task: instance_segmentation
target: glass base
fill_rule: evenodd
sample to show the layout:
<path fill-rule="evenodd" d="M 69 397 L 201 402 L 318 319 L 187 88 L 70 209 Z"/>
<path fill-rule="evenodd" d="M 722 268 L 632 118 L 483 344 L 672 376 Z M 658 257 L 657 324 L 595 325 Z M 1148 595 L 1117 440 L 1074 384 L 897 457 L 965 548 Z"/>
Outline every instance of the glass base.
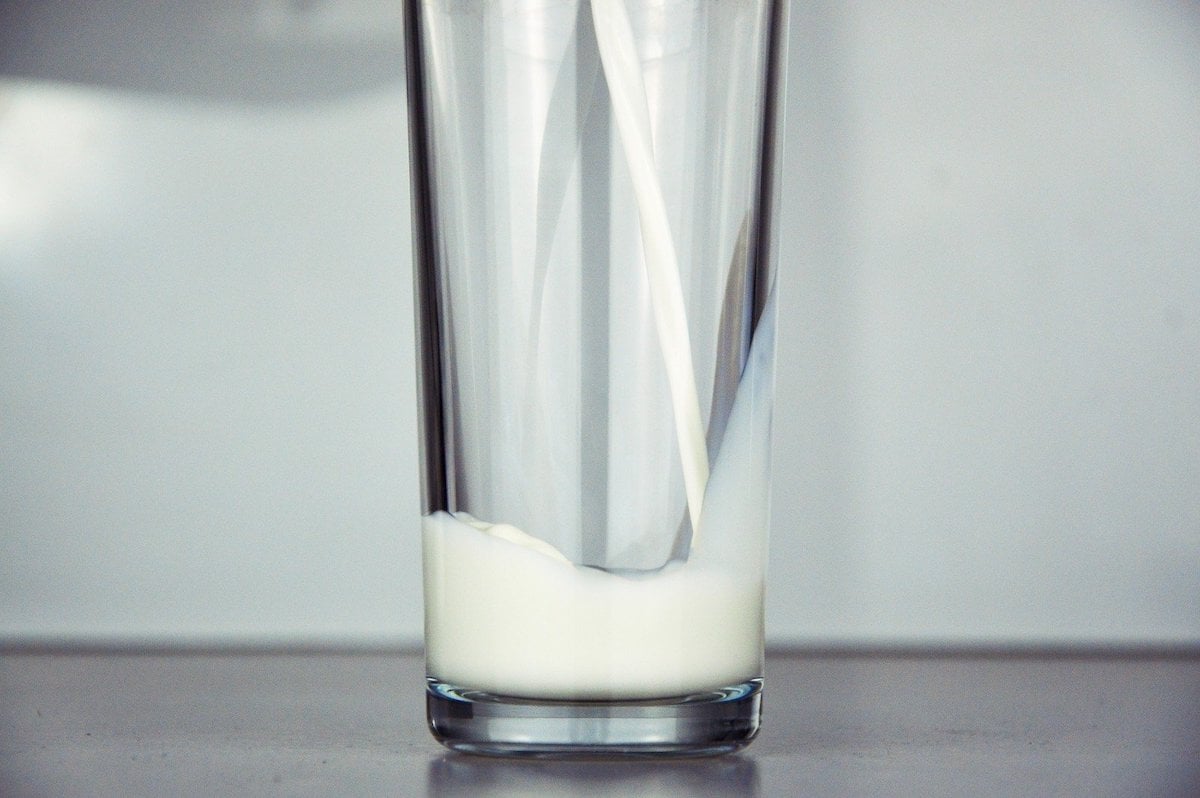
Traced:
<path fill-rule="evenodd" d="M 598 701 L 568 701 L 516 698 L 460 688 L 429 678 L 427 693 L 427 719 L 434 737 L 445 746 L 460 752 L 497 756 L 572 757 L 604 755 L 694 757 L 731 753 L 749 744 L 760 728 L 762 679 L 754 679 L 741 684 L 687 696 L 652 700 Z"/>

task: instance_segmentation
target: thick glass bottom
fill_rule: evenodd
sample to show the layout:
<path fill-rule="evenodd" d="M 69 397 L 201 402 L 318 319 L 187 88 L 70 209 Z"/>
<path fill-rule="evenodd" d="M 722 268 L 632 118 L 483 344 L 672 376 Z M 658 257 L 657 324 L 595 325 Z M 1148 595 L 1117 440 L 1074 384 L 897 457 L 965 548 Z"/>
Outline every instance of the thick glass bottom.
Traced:
<path fill-rule="evenodd" d="M 762 679 L 754 679 L 741 684 L 692 695 L 652 700 L 605 701 L 601 700 L 571 701 L 517 698 L 461 688 L 429 678 L 427 693 L 427 720 L 435 739 L 455 751 L 496 756 L 572 757 L 605 755 L 695 757 L 731 753 L 749 744 L 760 728 Z"/>

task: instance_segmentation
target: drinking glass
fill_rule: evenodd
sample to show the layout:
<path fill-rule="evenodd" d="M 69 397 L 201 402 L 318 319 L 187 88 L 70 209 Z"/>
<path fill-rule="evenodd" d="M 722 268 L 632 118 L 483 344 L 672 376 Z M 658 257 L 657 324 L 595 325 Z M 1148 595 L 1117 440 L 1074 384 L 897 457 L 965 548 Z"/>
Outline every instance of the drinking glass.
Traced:
<path fill-rule="evenodd" d="M 408 0 L 406 14 L 422 463 L 427 718 L 434 736 L 453 749 L 486 754 L 709 754 L 736 750 L 758 733 L 762 690 L 764 573 L 768 519 L 775 315 L 773 251 L 780 93 L 787 3 L 761 0 Z"/>

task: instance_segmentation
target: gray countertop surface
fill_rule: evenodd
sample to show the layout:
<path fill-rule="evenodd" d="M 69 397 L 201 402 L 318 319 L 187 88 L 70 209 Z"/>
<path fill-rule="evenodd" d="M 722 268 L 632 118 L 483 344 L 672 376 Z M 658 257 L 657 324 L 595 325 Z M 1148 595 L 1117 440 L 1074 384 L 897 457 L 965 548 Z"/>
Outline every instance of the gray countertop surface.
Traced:
<path fill-rule="evenodd" d="M 434 742 L 423 725 L 423 665 L 419 653 L 322 651 L 156 651 L 0 649 L 0 796 L 206 795 L 593 796 L 1032 795 L 1200 796 L 1200 653 L 1100 653 L 774 652 L 767 659 L 764 730 L 750 747 L 738 755 L 690 761 L 567 761 L 490 760 L 449 753 Z"/>

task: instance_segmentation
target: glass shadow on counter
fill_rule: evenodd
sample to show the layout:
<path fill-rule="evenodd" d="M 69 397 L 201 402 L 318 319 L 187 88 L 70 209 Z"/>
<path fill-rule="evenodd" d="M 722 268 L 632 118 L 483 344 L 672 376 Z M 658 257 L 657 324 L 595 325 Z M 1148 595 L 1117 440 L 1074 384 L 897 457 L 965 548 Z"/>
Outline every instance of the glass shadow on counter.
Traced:
<path fill-rule="evenodd" d="M 590 798 L 626 798 L 631 795 L 649 798 L 751 796 L 761 796 L 758 763 L 752 758 L 739 755 L 693 760 L 561 760 L 549 761 L 481 758 L 451 753 L 431 760 L 427 769 L 427 795 L 440 798 L 525 798 L 530 795 L 583 796 Z"/>

